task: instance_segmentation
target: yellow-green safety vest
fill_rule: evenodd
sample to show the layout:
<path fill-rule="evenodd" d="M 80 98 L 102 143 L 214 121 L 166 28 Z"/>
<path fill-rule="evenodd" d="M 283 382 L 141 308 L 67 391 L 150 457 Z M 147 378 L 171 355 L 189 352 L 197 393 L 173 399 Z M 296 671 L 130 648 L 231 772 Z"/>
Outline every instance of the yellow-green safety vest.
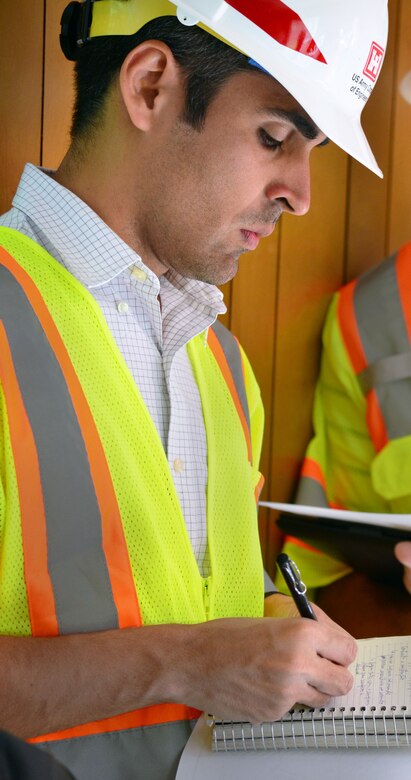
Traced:
<path fill-rule="evenodd" d="M 163 446 L 145 404 L 94 298 L 72 275 L 34 241 L 9 228 L 0 228 L 0 405 L 2 446 L 0 450 L 0 634 L 18 636 L 49 636 L 158 624 L 189 624 L 230 616 L 261 616 L 263 612 L 263 570 L 258 533 L 256 503 L 261 482 L 258 466 L 262 438 L 263 412 L 259 390 L 247 360 L 237 341 L 218 323 L 189 342 L 187 349 L 201 397 L 208 447 L 207 526 L 211 574 L 205 578 L 200 576 Z M 198 712 L 185 706 L 166 703 L 34 739 L 57 756 L 79 780 L 162 780 L 174 777 L 177 761 Z"/>

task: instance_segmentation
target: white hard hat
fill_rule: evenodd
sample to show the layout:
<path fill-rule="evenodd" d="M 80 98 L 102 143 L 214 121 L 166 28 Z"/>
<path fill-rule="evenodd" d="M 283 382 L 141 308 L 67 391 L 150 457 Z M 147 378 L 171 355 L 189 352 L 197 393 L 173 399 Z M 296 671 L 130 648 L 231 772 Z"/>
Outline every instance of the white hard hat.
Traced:
<path fill-rule="evenodd" d="M 345 151 L 378 175 L 382 175 L 361 126 L 360 115 L 379 75 L 385 52 L 388 29 L 387 0 L 265 0 L 261 2 L 253 0 L 171 0 L 177 7 L 178 18 L 185 24 L 201 22 L 258 63 L 282 84 L 305 110 L 321 131 Z"/>
<path fill-rule="evenodd" d="M 127 0 L 86 0 L 82 5 L 88 15 L 93 4 L 92 19 L 83 26 L 89 30 L 78 44 L 96 36 L 134 33 L 150 20 L 165 15 L 175 14 L 184 25 L 190 26 L 198 24 L 243 53 L 282 84 L 304 109 L 321 131 L 345 151 L 378 175 L 382 176 L 361 126 L 360 119 L 361 112 L 376 83 L 384 58 L 388 28 L 387 0 Z M 81 5 L 70 3 L 72 7 Z"/>

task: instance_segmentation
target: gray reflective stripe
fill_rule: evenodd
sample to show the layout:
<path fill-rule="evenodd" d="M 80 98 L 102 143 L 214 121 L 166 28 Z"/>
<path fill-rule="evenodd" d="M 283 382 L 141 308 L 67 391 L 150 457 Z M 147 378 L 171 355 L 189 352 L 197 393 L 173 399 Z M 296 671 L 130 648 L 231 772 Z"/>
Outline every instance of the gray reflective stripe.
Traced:
<path fill-rule="evenodd" d="M 360 375 L 360 382 L 370 382 L 375 389 L 387 431 L 388 438 L 392 439 L 411 434 L 411 405 L 410 401 L 411 379 L 408 374 L 401 375 L 405 364 L 403 355 L 410 352 L 410 345 L 398 287 L 396 268 L 396 254 L 358 280 L 354 293 L 354 308 L 361 341 L 363 346 L 370 372 L 369 377 Z M 386 370 L 399 371 L 400 375 L 391 377 L 394 381 L 386 379 L 382 385 L 374 383 L 378 376 L 387 376 Z M 388 359 L 392 359 L 392 363 L 383 364 Z M 377 367 L 381 361 L 381 369 Z"/>
<path fill-rule="evenodd" d="M 299 482 L 297 492 L 295 499 L 295 503 L 308 506 L 324 507 L 328 507 L 329 505 L 324 489 L 320 483 L 310 477 L 303 476 Z"/>
<path fill-rule="evenodd" d="M 231 372 L 244 415 L 247 423 L 248 428 L 250 431 L 250 416 L 245 384 L 243 370 L 242 358 L 238 344 L 233 335 L 218 321 L 211 326 L 222 348 Z"/>
<path fill-rule="evenodd" d="M 180 721 L 114 732 L 39 744 L 51 753 L 63 764 L 69 768 L 77 780 L 174 780 L 181 754 L 194 726 L 196 721 Z"/>
<path fill-rule="evenodd" d="M 404 353 L 384 358 L 369 366 L 357 375 L 358 380 L 365 395 L 372 389 L 384 384 L 406 378 L 411 377 L 411 351 Z"/>
<path fill-rule="evenodd" d="M 59 629 L 62 634 L 104 629 L 119 626 L 102 544 L 101 519 L 83 438 L 62 371 L 40 323 L 22 288 L 8 269 L 0 264 L 0 317 L 7 333 L 20 390 L 31 426 L 38 454 L 47 526 L 48 566 L 54 592 Z"/>

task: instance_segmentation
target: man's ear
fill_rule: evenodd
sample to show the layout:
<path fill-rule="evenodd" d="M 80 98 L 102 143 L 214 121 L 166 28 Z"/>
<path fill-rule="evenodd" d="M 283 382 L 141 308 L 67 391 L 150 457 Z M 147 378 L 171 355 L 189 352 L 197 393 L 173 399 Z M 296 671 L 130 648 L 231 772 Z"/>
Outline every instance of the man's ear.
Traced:
<path fill-rule="evenodd" d="M 144 42 L 131 51 L 121 66 L 119 83 L 123 101 L 133 126 L 143 131 L 149 130 L 157 117 L 171 99 L 175 100 L 177 91 L 181 86 L 182 81 L 180 71 L 172 53 L 168 46 L 160 41 L 155 40 Z"/>

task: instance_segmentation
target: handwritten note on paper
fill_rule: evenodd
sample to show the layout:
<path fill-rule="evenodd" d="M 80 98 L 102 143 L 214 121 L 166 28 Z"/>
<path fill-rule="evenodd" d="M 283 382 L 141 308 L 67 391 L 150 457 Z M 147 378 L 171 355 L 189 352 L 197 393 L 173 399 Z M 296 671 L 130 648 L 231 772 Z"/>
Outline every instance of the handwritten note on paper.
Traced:
<path fill-rule="evenodd" d="M 375 707 L 399 708 L 404 707 L 411 710 L 411 637 L 405 636 L 398 637 L 387 637 L 372 639 L 358 640 L 358 653 L 355 662 L 351 665 L 350 669 L 354 677 L 354 685 L 348 696 L 332 698 L 327 708 L 332 707 L 364 707 L 368 708 Z"/>

